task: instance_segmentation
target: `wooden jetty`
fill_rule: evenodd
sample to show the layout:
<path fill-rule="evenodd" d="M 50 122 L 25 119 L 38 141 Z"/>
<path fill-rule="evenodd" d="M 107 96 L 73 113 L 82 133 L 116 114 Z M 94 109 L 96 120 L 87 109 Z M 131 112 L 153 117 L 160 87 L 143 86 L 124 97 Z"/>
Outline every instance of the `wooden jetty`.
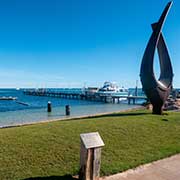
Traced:
<path fill-rule="evenodd" d="M 147 97 L 143 96 L 134 96 L 128 95 L 130 96 L 120 95 L 113 95 L 115 96 L 108 94 L 109 95 L 105 94 L 96 92 L 90 93 L 84 92 L 86 93 L 74 92 L 59 92 L 48 90 L 25 90 L 24 93 L 26 95 L 39 96 L 54 97 L 58 98 L 75 99 L 83 100 L 98 101 L 108 103 L 108 102 L 115 103 L 120 103 L 120 99 L 125 98 L 128 100 L 128 104 L 131 104 L 131 101 L 134 105 L 136 102 L 136 100 L 147 100 Z"/>
<path fill-rule="evenodd" d="M 45 91 L 39 90 L 25 90 L 24 93 L 25 95 L 40 96 L 55 97 L 61 98 L 74 99 L 86 99 L 86 96 L 83 94 L 79 93 L 75 93 L 61 92 L 52 91 L 44 90 Z"/>
<path fill-rule="evenodd" d="M 136 100 L 146 100 L 147 102 L 148 98 L 144 96 L 112 96 L 112 100 L 114 104 L 116 102 L 116 98 L 119 104 L 119 99 L 122 98 L 127 98 L 128 102 L 128 104 L 131 104 L 132 101 L 134 105 L 136 102 Z"/>

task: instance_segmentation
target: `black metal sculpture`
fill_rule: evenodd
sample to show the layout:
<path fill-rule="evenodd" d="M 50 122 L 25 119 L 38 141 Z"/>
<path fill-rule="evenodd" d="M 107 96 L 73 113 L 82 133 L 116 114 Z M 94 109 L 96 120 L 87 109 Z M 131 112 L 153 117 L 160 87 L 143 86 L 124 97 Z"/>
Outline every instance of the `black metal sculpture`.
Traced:
<path fill-rule="evenodd" d="M 153 113 L 156 114 L 162 114 L 162 108 L 169 95 L 172 88 L 173 72 L 171 63 L 167 48 L 161 31 L 165 20 L 169 10 L 173 2 L 169 2 L 165 8 L 158 22 L 153 24 L 152 25 L 153 32 L 147 45 L 142 61 L 140 73 L 140 76 L 142 84 L 143 90 L 153 106 Z M 160 76 L 158 80 L 156 80 L 153 68 L 154 56 L 156 48 L 157 46 L 160 65 Z"/>

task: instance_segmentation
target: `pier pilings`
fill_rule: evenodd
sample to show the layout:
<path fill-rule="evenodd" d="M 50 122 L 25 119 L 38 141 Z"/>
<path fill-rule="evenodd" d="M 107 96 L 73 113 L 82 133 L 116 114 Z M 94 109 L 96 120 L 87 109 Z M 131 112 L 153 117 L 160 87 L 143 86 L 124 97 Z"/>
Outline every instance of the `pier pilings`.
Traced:
<path fill-rule="evenodd" d="M 25 90 L 24 93 L 25 95 L 40 96 L 54 97 L 59 98 L 71 99 L 84 100 L 94 101 L 108 103 L 120 103 L 122 98 L 125 99 L 127 99 L 129 105 L 132 101 L 133 104 L 136 104 L 136 100 L 141 100 L 139 99 L 146 100 L 147 100 L 147 97 L 141 96 L 130 96 L 115 95 L 117 96 L 103 94 L 99 93 L 93 93 L 89 94 L 85 93 L 76 93 L 62 92 L 58 92 L 46 90 L 41 91 L 39 90 Z"/>

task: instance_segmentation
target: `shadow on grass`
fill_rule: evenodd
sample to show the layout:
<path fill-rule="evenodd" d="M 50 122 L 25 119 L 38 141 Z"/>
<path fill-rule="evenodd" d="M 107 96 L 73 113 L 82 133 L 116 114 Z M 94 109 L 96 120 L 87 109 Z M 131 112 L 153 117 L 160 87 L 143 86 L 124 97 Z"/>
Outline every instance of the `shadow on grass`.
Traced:
<path fill-rule="evenodd" d="M 23 179 L 24 180 L 79 180 L 76 178 L 74 178 L 70 175 L 66 175 L 62 176 L 55 176 L 41 177 L 34 177 Z"/>
<path fill-rule="evenodd" d="M 166 119 L 162 119 L 162 121 L 165 121 L 166 122 L 170 120 Z"/>
<path fill-rule="evenodd" d="M 147 113 L 141 112 L 143 113 L 140 112 L 136 112 L 138 113 L 124 113 L 120 114 L 122 113 L 117 113 L 109 114 L 99 115 L 95 117 L 94 116 L 90 117 L 87 118 L 94 118 L 109 117 L 117 117 L 132 116 L 136 116 L 147 115 L 151 115 L 151 113 Z"/>

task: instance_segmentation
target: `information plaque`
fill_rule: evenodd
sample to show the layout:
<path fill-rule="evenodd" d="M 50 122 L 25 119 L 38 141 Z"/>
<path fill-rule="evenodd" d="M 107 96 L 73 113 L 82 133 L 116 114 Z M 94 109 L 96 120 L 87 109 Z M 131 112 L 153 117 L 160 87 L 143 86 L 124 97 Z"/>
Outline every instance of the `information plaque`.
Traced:
<path fill-rule="evenodd" d="M 95 148 L 104 146 L 104 143 L 100 136 L 98 132 L 91 132 L 93 133 L 88 133 L 80 134 L 80 137 L 86 149 Z"/>

